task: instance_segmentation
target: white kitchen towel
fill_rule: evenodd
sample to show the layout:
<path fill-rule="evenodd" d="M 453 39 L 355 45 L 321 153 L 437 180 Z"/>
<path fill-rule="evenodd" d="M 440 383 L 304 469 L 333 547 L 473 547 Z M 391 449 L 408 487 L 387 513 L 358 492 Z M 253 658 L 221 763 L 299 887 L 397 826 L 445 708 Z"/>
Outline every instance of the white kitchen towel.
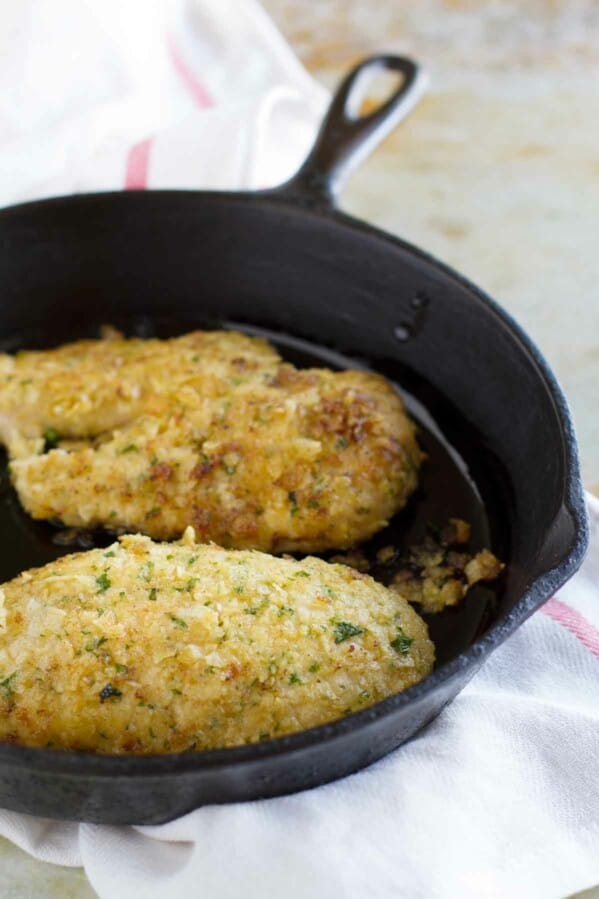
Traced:
<path fill-rule="evenodd" d="M 296 796 L 229 806 L 207 807 L 162 827 L 117 828 L 50 822 L 0 810 L 0 833 L 36 857 L 52 863 L 82 867 L 101 899 L 231 899 L 272 896 L 300 899 L 421 899 L 558 899 L 599 882 L 599 502 L 590 497 L 592 549 L 582 571 L 499 649 L 457 699 L 415 740 L 372 767 L 345 780 Z M 326 103 L 326 94 L 304 71 L 254 0 L 197 0 L 185 3 L 156 0 L 27 0 L 0 2 L 0 205 L 35 197 L 81 190 L 156 187 L 262 187 L 291 175 L 308 148 Z"/>
<path fill-rule="evenodd" d="M 66 0 L 0 0 L 0 206 L 31 198 L 91 190 L 155 187 L 253 188 L 274 185 L 291 175 L 307 151 L 327 102 L 327 94 L 299 64 L 257 0 Z"/>

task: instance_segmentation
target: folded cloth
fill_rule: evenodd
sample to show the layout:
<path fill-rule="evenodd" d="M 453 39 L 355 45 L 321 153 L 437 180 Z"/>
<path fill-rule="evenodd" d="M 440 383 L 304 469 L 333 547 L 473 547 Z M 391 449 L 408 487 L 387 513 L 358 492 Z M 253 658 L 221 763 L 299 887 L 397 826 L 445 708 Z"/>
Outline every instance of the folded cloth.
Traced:
<path fill-rule="evenodd" d="M 83 867 L 98 896 L 108 899 L 158 899 L 197 896 L 212 899 L 280 895 L 287 899 L 363 897 L 559 899 L 599 881 L 599 502 L 588 496 L 592 530 L 590 555 L 578 575 L 497 650 L 457 699 L 413 741 L 370 768 L 339 782 L 295 796 L 235 805 L 206 807 L 161 827 L 111 827 L 46 821 L 0 810 L 0 833 L 42 861 Z M 249 0 L 199 0 L 185 4 L 108 0 L 25 0 L 1 9 L 0 56 L 0 203 L 63 192 L 124 187 L 261 187 L 287 178 L 306 152 L 326 102 L 326 94 L 302 70 L 259 6 Z"/>
<path fill-rule="evenodd" d="M 152 0 L 53 0 L 23 0 L 0 7 L 0 205 L 62 193 L 127 188 L 252 188 L 272 186 L 292 174 L 308 150 L 328 99 L 326 91 L 305 72 L 256 0 Z"/>

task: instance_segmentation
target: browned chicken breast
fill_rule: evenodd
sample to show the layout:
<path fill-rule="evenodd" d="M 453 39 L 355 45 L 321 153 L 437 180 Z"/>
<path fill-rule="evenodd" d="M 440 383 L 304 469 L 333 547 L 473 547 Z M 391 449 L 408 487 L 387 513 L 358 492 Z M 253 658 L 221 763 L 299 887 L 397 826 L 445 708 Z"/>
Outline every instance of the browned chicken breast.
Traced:
<path fill-rule="evenodd" d="M 369 705 L 418 682 L 431 671 L 435 653 L 424 622 L 402 597 L 359 572 L 312 557 L 297 561 L 251 551 L 225 550 L 214 545 L 196 545 L 191 528 L 179 544 L 157 544 L 142 536 L 126 536 L 107 549 L 71 555 L 20 576 L 0 588 L 0 741 L 111 753 L 158 753 L 229 746 L 262 740 L 324 723 Z"/>
<path fill-rule="evenodd" d="M 285 362 L 266 341 L 235 332 L 197 332 L 169 340 L 113 339 L 81 341 L 48 351 L 0 354 L 0 439 L 9 450 L 12 480 L 25 509 L 37 519 L 59 519 L 67 526 L 139 531 L 159 539 L 176 539 L 191 524 L 201 540 L 213 540 L 227 547 L 311 551 L 347 547 L 374 534 L 403 506 L 416 485 L 420 454 L 413 427 L 394 388 L 381 376 L 358 371 L 298 370 Z"/>

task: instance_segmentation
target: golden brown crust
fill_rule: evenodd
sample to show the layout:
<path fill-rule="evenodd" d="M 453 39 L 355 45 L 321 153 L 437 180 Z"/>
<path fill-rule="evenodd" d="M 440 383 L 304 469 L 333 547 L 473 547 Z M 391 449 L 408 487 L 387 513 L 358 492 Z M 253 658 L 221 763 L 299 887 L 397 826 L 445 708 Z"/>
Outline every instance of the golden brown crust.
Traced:
<path fill-rule="evenodd" d="M 358 371 L 298 370 L 283 361 L 267 342 L 233 332 L 197 332 L 168 341 L 115 338 L 98 341 L 82 341 L 47 352 L 23 352 L 14 357 L 0 356 L 0 437 L 9 449 L 13 482 L 26 509 L 34 518 L 57 518 L 70 526 L 138 530 L 160 539 L 174 539 L 192 524 L 200 539 L 216 541 L 226 546 L 274 551 L 296 550 L 312 552 L 351 545 L 374 534 L 403 506 L 416 485 L 420 456 L 413 427 L 394 388 L 381 376 Z M 44 453 L 44 432 L 60 436 L 56 448 Z"/>
<path fill-rule="evenodd" d="M 343 566 L 308 557 L 300 562 L 249 551 L 230 551 L 216 546 L 195 544 L 189 532 L 179 544 L 155 544 L 148 537 L 128 536 L 106 549 L 66 556 L 42 568 L 26 572 L 0 588 L 0 740 L 22 744 L 114 753 L 157 753 L 238 745 L 307 728 L 361 709 L 424 678 L 433 667 L 434 650 L 423 621 L 402 598 L 370 578 Z"/>

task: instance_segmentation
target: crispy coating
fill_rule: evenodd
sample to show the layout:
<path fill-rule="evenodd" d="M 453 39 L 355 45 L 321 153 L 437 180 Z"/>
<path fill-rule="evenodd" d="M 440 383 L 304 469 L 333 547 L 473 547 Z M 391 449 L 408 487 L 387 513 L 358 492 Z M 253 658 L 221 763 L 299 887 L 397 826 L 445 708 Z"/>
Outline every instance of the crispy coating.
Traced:
<path fill-rule="evenodd" d="M 21 744 L 113 753 L 147 754 L 222 747 L 254 742 L 331 721 L 415 684 L 431 671 L 435 653 L 424 622 L 405 600 L 364 574 L 310 556 L 301 561 L 195 543 L 191 528 L 177 544 L 158 544 L 144 536 L 125 536 L 109 548 L 74 554 L 23 574 L 0 588 L 0 740 Z"/>
<path fill-rule="evenodd" d="M 416 485 L 421 456 L 413 427 L 395 390 L 382 376 L 358 371 L 299 370 L 284 362 L 266 341 L 236 332 L 194 332 L 172 340 L 112 339 L 76 342 L 50 351 L 0 355 L 0 438 L 10 453 L 12 479 L 24 507 L 36 519 L 59 519 L 67 526 L 139 531 L 158 539 L 177 539 L 190 524 L 202 540 L 213 540 L 227 547 L 316 552 L 331 548 L 345 548 L 374 534 L 403 506 Z"/>

